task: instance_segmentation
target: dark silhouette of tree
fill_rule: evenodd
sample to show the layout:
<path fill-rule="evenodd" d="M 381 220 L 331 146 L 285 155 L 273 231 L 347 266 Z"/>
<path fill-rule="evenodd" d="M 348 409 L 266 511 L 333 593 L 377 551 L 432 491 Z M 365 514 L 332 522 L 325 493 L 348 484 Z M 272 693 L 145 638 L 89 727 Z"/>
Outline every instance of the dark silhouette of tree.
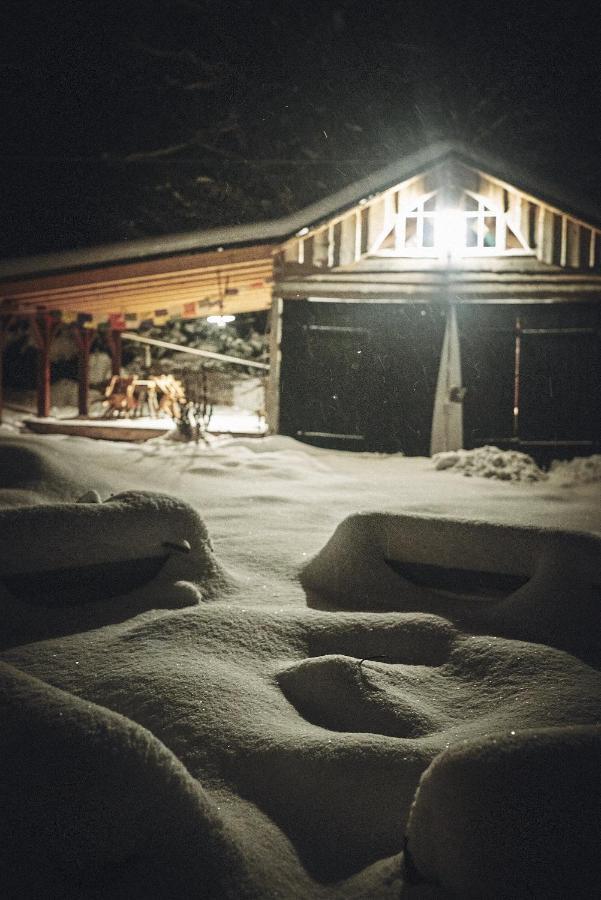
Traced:
<path fill-rule="evenodd" d="M 499 153 L 545 175 L 570 180 L 591 200 L 601 202 L 596 172 L 601 144 L 600 77 L 596 60 L 600 25 L 580 1 L 550 11 L 544 4 L 498 4 L 454 3 L 336 0 L 332 3 L 252 0 L 109 0 L 95 3 L 58 0 L 50 5 L 22 0 L 7 17 L 8 46 L 2 83 L 3 121 L 7 126 L 2 155 L 7 193 L 4 209 L 11 224 L 3 244 L 7 255 L 270 218 L 297 209 L 431 141 L 450 136 Z"/>

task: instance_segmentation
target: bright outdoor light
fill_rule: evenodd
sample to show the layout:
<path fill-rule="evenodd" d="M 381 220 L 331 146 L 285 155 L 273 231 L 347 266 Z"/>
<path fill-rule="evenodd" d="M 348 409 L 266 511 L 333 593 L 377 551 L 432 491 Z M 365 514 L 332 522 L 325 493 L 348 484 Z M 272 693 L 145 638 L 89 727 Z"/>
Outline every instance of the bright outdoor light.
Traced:
<path fill-rule="evenodd" d="M 465 248 L 465 220 L 464 213 L 458 209 L 445 209 L 438 213 L 436 219 L 436 244 L 442 255 L 455 256 L 460 255 Z"/>
<path fill-rule="evenodd" d="M 230 314 L 224 315 L 211 315 L 207 317 L 207 323 L 215 325 L 219 327 L 225 327 L 225 325 L 235 320 L 235 316 Z"/>

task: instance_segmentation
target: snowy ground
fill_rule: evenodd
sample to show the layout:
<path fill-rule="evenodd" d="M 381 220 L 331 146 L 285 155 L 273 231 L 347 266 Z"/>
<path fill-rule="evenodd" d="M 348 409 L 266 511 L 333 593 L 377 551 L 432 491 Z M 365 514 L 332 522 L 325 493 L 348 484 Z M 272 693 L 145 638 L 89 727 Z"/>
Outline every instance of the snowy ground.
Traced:
<path fill-rule="evenodd" d="M 0 561 L 5 572 L 60 570 L 117 560 L 135 569 L 162 541 L 192 543 L 190 556 L 175 553 L 155 580 L 117 600 L 87 602 L 72 585 L 68 610 L 0 595 L 4 610 L 4 797 L 0 841 L 15 896 L 131 896 L 264 898 L 586 897 L 601 874 L 597 855 L 601 694 L 598 615 L 601 535 L 601 484 L 556 476 L 533 483 L 463 476 L 422 459 L 322 451 L 282 437 L 213 439 L 203 447 L 162 438 L 140 445 L 19 434 L 16 416 L 0 429 Z M 206 525 L 213 549 L 194 515 L 168 501 L 110 497 L 125 491 L 158 491 L 190 504 Z M 424 586 L 414 574 L 437 574 L 437 565 L 455 578 L 454 587 Z"/>

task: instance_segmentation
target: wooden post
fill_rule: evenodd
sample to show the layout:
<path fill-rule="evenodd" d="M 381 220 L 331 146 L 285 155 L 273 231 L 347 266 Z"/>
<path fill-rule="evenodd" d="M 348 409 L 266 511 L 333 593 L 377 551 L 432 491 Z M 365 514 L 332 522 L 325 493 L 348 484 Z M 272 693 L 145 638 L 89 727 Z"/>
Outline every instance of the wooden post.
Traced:
<path fill-rule="evenodd" d="M 78 350 L 78 415 L 84 417 L 89 416 L 89 362 L 91 345 L 95 337 L 95 329 L 91 328 L 87 328 L 81 325 L 75 325 L 73 328 L 73 334 Z"/>
<path fill-rule="evenodd" d="M 111 376 L 117 376 L 121 375 L 122 363 L 122 339 L 120 330 L 110 329 L 107 332 L 107 342 L 111 359 Z"/>
<path fill-rule="evenodd" d="M 270 434 L 278 433 L 280 416 L 280 383 L 282 323 L 283 309 L 283 300 L 279 297 L 273 296 L 270 312 L 270 357 L 269 376 L 265 391 L 266 419 Z"/>
<path fill-rule="evenodd" d="M 37 417 L 47 417 L 50 412 L 50 382 L 51 378 L 50 355 L 50 347 L 58 322 L 50 313 L 42 313 L 32 316 L 30 320 L 34 338 L 38 352 L 37 369 Z"/>

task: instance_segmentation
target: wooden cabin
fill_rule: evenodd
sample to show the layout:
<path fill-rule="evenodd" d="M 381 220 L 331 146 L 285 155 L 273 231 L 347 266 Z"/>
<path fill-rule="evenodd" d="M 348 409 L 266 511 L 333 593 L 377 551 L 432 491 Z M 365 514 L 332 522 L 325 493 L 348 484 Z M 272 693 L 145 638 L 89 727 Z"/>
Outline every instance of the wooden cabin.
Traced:
<path fill-rule="evenodd" d="M 57 319 L 74 322 L 80 346 L 82 378 L 80 412 L 85 413 L 85 365 L 90 329 L 107 326 L 114 339 L 114 370 L 119 368 L 118 344 L 124 328 L 133 332 L 143 320 L 163 321 L 173 316 L 271 309 L 271 361 L 268 408 L 270 429 L 319 446 L 420 455 L 436 450 L 492 444 L 522 449 L 542 460 L 601 451 L 601 214 L 585 202 L 491 157 L 447 141 L 410 156 L 285 219 L 0 263 L 1 322 L 12 316 L 30 316 L 39 351 L 39 415 L 48 411 L 48 348 Z"/>

